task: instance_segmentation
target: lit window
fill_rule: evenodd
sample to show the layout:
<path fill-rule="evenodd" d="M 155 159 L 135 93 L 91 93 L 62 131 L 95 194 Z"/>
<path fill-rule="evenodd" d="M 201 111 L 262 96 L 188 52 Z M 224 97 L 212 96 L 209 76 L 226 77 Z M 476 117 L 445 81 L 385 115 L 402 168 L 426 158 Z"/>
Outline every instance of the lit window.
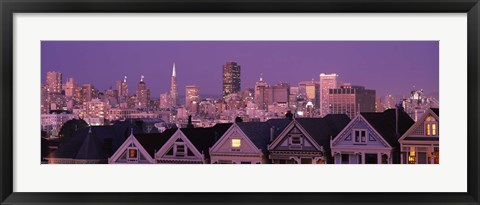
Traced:
<path fill-rule="evenodd" d="M 415 147 L 410 147 L 410 152 L 407 154 L 409 154 L 408 159 L 408 163 L 411 164 L 416 164 L 416 158 Z"/>
<path fill-rule="evenodd" d="M 426 135 L 429 136 L 431 135 L 430 125 L 428 122 L 426 125 Z"/>
<path fill-rule="evenodd" d="M 437 135 L 436 126 L 436 124 L 432 124 L 432 135 L 435 136 Z"/>
<path fill-rule="evenodd" d="M 230 146 L 235 147 L 240 147 L 241 145 L 241 140 L 239 139 L 232 139 L 231 143 L 233 144 Z"/>
<path fill-rule="evenodd" d="M 138 150 L 135 148 L 129 148 L 128 151 L 128 161 L 137 161 L 138 159 Z"/>

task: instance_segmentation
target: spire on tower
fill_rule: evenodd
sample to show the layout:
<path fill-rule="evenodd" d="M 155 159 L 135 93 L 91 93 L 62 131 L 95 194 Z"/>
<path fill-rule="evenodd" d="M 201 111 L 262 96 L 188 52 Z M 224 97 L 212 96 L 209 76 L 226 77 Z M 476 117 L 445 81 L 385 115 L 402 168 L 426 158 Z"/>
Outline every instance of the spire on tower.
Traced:
<path fill-rule="evenodd" d="M 260 81 L 263 81 L 263 73 L 260 73 Z"/>
<path fill-rule="evenodd" d="M 173 67 L 172 76 L 175 77 L 176 77 L 176 73 L 175 64 L 174 62 Z"/>
<path fill-rule="evenodd" d="M 124 82 L 128 81 L 127 80 L 127 76 L 124 76 Z"/>
<path fill-rule="evenodd" d="M 143 82 L 144 77 L 145 76 L 141 75 L 141 82 Z"/>

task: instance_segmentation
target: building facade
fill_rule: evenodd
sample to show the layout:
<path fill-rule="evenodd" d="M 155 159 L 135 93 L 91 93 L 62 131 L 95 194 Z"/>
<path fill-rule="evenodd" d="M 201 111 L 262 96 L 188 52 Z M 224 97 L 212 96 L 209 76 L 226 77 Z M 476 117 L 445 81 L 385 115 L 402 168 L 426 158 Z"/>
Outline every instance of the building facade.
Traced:
<path fill-rule="evenodd" d="M 223 65 L 223 95 L 224 97 L 230 94 L 236 93 L 240 92 L 241 88 L 241 67 L 237 62 L 231 61 Z"/>
<path fill-rule="evenodd" d="M 361 112 L 376 112 L 376 99 L 375 90 L 369 90 L 362 86 L 353 86 L 350 84 L 342 84 L 339 88 L 333 89 L 329 89 L 328 99 L 329 103 L 329 114 L 346 114 L 352 119 L 356 116 Z"/>
<path fill-rule="evenodd" d="M 321 73 L 320 76 L 320 116 L 322 117 L 328 114 L 329 114 L 329 102 L 328 98 L 330 89 L 334 89 L 338 87 L 338 75 L 335 73 L 329 74 Z"/>
<path fill-rule="evenodd" d="M 195 113 L 195 115 L 198 111 L 198 105 L 200 102 L 200 87 L 196 85 L 187 85 L 185 91 L 185 105 L 186 109 L 192 113 Z"/>

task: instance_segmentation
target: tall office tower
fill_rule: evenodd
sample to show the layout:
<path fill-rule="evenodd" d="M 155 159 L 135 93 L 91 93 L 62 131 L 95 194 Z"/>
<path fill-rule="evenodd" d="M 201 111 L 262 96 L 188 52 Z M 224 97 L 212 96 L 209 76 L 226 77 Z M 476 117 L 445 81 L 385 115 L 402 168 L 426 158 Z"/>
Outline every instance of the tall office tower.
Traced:
<path fill-rule="evenodd" d="M 320 114 L 322 117 L 328 114 L 329 109 L 329 105 L 328 100 L 329 89 L 333 89 L 338 87 L 338 81 L 337 83 L 338 75 L 335 73 L 329 74 L 321 73 L 320 76 Z"/>
<path fill-rule="evenodd" d="M 171 105 L 175 107 L 179 106 L 178 105 L 178 91 L 177 86 L 176 73 L 175 62 L 173 65 L 173 68 L 171 80 L 171 87 L 170 91 Z"/>
<path fill-rule="evenodd" d="M 135 107 L 139 109 L 145 109 L 149 107 L 150 101 L 150 91 L 147 87 L 146 83 L 144 81 L 144 77 L 142 74 L 141 79 L 137 87 Z"/>
<path fill-rule="evenodd" d="M 288 107 L 289 103 L 290 87 L 291 86 L 287 83 L 278 83 L 278 84 L 271 86 L 272 99 L 272 103 L 283 103 L 287 105 Z"/>
<path fill-rule="evenodd" d="M 196 85 L 188 85 L 186 86 L 185 101 L 185 107 L 188 111 L 199 110 L 195 107 L 194 109 L 192 106 L 197 106 L 200 101 L 200 87 Z"/>
<path fill-rule="evenodd" d="M 320 96 L 319 98 L 320 92 L 320 87 L 319 83 L 313 81 L 306 83 L 305 88 L 306 99 L 307 101 L 311 101 L 313 103 L 314 109 L 319 108 L 320 106 Z"/>
<path fill-rule="evenodd" d="M 128 91 L 127 76 L 125 76 L 123 81 L 117 81 L 116 84 L 116 88 L 118 92 L 118 99 L 119 103 L 124 103 L 128 101 Z"/>
<path fill-rule="evenodd" d="M 48 84 L 47 86 L 46 84 L 41 86 L 41 114 L 49 114 L 50 108 L 49 94 L 47 90 L 48 88 Z"/>
<path fill-rule="evenodd" d="M 61 93 L 62 91 L 62 75 L 60 72 L 52 71 L 48 71 L 46 77 L 46 81 L 47 89 L 48 93 Z"/>
<path fill-rule="evenodd" d="M 339 88 L 329 89 L 328 99 L 329 101 L 329 114 L 346 114 L 352 119 L 361 112 L 375 112 L 376 91 L 367 89 L 363 86 L 353 86 L 350 84 L 342 84 Z"/>
<path fill-rule="evenodd" d="M 241 67 L 236 62 L 230 61 L 223 65 L 223 95 L 224 97 L 230 94 L 240 92 L 241 88 L 241 81 L 240 77 L 241 71 Z"/>
<path fill-rule="evenodd" d="M 267 109 L 268 105 L 266 99 L 266 93 L 268 86 L 266 82 L 265 81 L 264 82 L 262 77 L 260 77 L 260 80 L 256 82 L 255 87 L 254 96 L 254 100 L 258 107 L 258 109 L 265 110 Z"/>
<path fill-rule="evenodd" d="M 171 97 L 169 93 L 167 91 L 166 93 L 162 93 L 160 96 L 159 101 L 159 107 L 162 109 L 167 109 L 172 107 L 171 103 L 171 99 L 170 99 Z"/>
<path fill-rule="evenodd" d="M 81 101 L 82 102 L 88 102 L 94 99 L 98 98 L 98 90 L 91 84 L 85 84 L 82 86 Z"/>
<path fill-rule="evenodd" d="M 65 87 L 65 96 L 67 97 L 71 97 L 71 98 L 75 97 L 76 92 L 78 88 L 78 86 L 74 78 L 68 78 Z"/>

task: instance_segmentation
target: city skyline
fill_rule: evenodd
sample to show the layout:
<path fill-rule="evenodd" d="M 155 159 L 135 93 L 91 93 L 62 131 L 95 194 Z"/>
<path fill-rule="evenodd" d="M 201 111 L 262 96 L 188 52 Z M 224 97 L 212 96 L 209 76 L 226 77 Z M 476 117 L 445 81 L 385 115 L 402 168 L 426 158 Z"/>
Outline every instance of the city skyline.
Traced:
<path fill-rule="evenodd" d="M 142 75 L 154 99 L 158 99 L 161 93 L 170 91 L 172 65 L 176 63 L 176 69 L 179 93 L 182 93 L 186 85 L 196 85 L 202 88 L 202 95 L 222 95 L 222 66 L 229 61 L 236 61 L 242 68 L 241 79 L 241 90 L 254 87 L 261 75 L 270 86 L 284 81 L 296 87 L 300 81 L 314 80 L 318 83 L 320 73 L 337 73 L 339 83 L 352 83 L 352 85 L 361 85 L 377 91 L 377 97 L 389 94 L 407 94 L 414 88 L 423 89 L 429 93 L 438 92 L 439 81 L 438 58 L 438 42 L 434 41 L 333 41 L 143 41 L 109 41 L 105 42 L 95 41 L 42 41 L 42 84 L 48 71 L 60 71 L 63 75 L 63 83 L 71 77 L 81 84 L 91 83 L 101 91 L 115 86 L 115 82 L 121 80 L 126 76 L 130 89 L 135 89 Z"/>

